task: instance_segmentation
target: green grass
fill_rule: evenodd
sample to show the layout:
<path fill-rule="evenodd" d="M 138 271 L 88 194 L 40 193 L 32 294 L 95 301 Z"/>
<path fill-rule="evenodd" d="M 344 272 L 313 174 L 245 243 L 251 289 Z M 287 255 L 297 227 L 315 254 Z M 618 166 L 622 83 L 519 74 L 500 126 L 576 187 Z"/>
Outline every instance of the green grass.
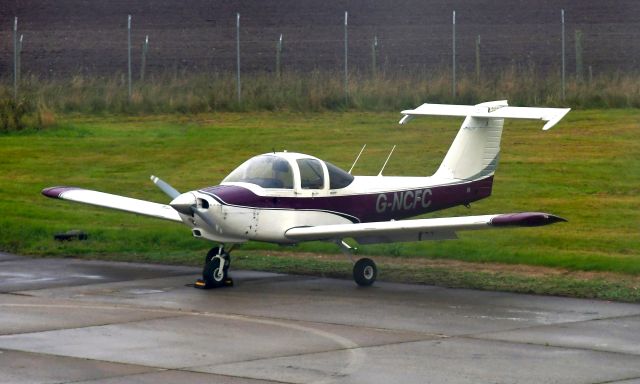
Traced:
<path fill-rule="evenodd" d="M 351 112 L 337 113 L 256 112 L 252 113 L 214 113 L 193 115 L 115 116 L 61 115 L 55 128 L 39 131 L 25 131 L 0 136 L 0 250 L 32 255 L 90 257 L 176 263 L 199 263 L 209 244 L 192 238 L 186 226 L 47 198 L 40 195 L 41 188 L 56 185 L 72 185 L 161 202 L 169 200 L 149 180 L 149 174 L 159 175 L 181 192 L 215 184 L 249 156 L 274 150 L 287 150 L 313 154 L 348 169 L 363 143 L 368 146 L 353 173 L 368 175 L 377 173 L 392 145 L 399 145 L 386 168 L 385 175 L 430 175 L 442 159 L 459 126 L 460 119 L 424 118 L 405 126 L 397 126 L 398 113 Z M 359 254 L 395 256 L 400 260 L 411 258 L 453 259 L 477 263 L 504 263 L 561 268 L 571 271 L 597 271 L 640 276 L 640 113 L 637 109 L 572 111 L 555 129 L 544 133 L 539 122 L 507 122 L 503 137 L 502 154 L 491 198 L 464 207 L 438 212 L 427 217 L 482 214 L 530 210 L 547 211 L 567 218 L 569 222 L 541 228 L 478 231 L 459 234 L 461 240 L 369 246 L 359 248 Z M 54 233 L 78 228 L 90 233 L 90 241 L 59 244 L 51 239 Z M 422 270 L 406 280 L 422 282 L 463 281 L 453 286 L 477 286 L 451 270 L 437 279 L 419 279 Z M 289 250 L 338 253 L 334 244 L 310 243 Z M 282 249 L 275 246 L 251 243 L 234 252 L 238 255 Z M 481 285 L 489 289 L 492 278 L 476 273 L 476 281 L 488 281 Z M 286 262 L 285 271 L 304 271 L 300 265 Z M 264 263 L 241 261 L 243 267 L 261 268 Z M 332 266 L 334 274 L 348 265 Z M 527 285 L 509 278 L 513 286 Z M 411 270 L 406 268 L 399 276 L 407 276 Z M 267 269 L 279 269 L 277 262 Z M 496 284 L 502 290 L 508 284 Z"/>

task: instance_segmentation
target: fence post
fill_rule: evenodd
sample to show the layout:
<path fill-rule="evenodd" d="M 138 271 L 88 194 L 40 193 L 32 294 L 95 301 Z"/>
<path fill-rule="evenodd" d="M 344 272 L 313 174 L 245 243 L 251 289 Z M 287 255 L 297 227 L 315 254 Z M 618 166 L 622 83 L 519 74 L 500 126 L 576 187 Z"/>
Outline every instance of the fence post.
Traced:
<path fill-rule="evenodd" d="M 349 12 L 345 11 L 344 18 L 344 76 L 345 98 L 345 103 L 348 103 L 349 92 L 348 81 L 348 13 Z"/>
<path fill-rule="evenodd" d="M 562 33 L 562 64 L 561 85 L 562 89 L 561 91 L 562 101 L 566 100 L 565 99 L 565 18 L 565 14 L 564 9 L 561 9 L 561 13 Z"/>
<path fill-rule="evenodd" d="M 452 95 L 454 99 L 456 96 L 456 12 L 457 11 L 453 10 L 452 27 Z"/>
<path fill-rule="evenodd" d="M 18 88 L 18 39 L 17 35 L 18 17 L 15 17 L 14 22 L 13 34 L 14 52 L 14 101 L 17 102 Z"/>
<path fill-rule="evenodd" d="M 375 80 L 377 73 L 377 50 L 378 42 L 377 35 L 374 35 L 374 39 L 372 45 L 372 76 Z"/>
<path fill-rule="evenodd" d="M 145 40 L 142 46 L 142 56 L 140 74 L 140 80 L 143 81 L 145 76 L 146 64 L 146 57 L 148 49 L 148 35 L 145 35 Z"/>
<path fill-rule="evenodd" d="M 128 55 L 128 96 L 129 102 L 131 102 L 132 96 L 132 87 L 131 82 L 132 78 L 131 55 L 131 15 L 128 15 L 127 27 Z"/>
<path fill-rule="evenodd" d="M 283 36 L 281 33 L 278 41 L 276 45 L 276 75 L 279 80 L 281 76 L 281 57 L 283 40 Z"/>
<path fill-rule="evenodd" d="M 20 34 L 20 38 L 18 40 L 17 61 L 17 75 L 18 83 L 22 82 L 21 81 L 21 55 L 23 43 L 23 34 Z"/>
<path fill-rule="evenodd" d="M 583 68 L 583 55 L 582 38 L 582 34 L 581 30 L 575 30 L 575 34 L 576 66 L 576 79 L 578 82 L 582 82 L 584 77 Z"/>
<path fill-rule="evenodd" d="M 240 66 L 240 15 L 241 14 L 237 13 L 236 24 L 236 42 L 237 64 L 237 95 L 238 103 L 241 103 L 241 89 Z"/>
<path fill-rule="evenodd" d="M 480 57 L 481 39 L 481 35 L 477 35 L 476 42 L 476 52 L 475 50 L 476 58 L 476 79 L 479 84 L 480 81 L 481 66 Z"/>
<path fill-rule="evenodd" d="M 593 79 L 593 70 L 591 65 L 588 66 L 589 74 L 589 85 L 591 86 Z"/>

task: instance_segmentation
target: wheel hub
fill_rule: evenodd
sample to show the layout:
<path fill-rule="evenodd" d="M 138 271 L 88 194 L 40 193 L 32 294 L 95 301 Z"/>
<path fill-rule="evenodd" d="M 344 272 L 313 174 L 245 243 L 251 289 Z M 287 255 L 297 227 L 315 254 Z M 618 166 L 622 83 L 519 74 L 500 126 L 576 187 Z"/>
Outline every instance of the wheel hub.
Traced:
<path fill-rule="evenodd" d="M 368 280 L 372 279 L 374 274 L 374 271 L 372 266 L 366 266 L 364 269 L 363 273 L 364 277 Z"/>
<path fill-rule="evenodd" d="M 224 269 L 225 261 L 223 257 L 219 256 L 215 256 L 213 260 L 218 259 L 218 267 L 215 268 L 213 272 L 213 279 L 218 282 L 222 281 L 224 277 Z"/>

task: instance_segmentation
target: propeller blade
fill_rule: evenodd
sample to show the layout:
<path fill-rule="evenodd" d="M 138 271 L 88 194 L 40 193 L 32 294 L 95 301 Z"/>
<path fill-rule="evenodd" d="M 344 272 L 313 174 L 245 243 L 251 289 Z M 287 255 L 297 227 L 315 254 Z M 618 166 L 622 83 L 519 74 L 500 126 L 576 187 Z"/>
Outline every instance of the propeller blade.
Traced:
<path fill-rule="evenodd" d="M 180 194 L 177 190 L 170 186 L 170 185 L 159 178 L 153 175 L 152 174 L 150 178 L 154 183 L 154 184 L 160 188 L 163 192 L 173 199 L 177 198 Z"/>
<path fill-rule="evenodd" d="M 211 221 L 210 217 L 203 213 L 199 211 L 198 210 L 197 208 L 193 207 L 192 206 L 192 210 L 194 214 L 195 214 L 203 220 L 209 227 L 214 228 L 215 228 L 215 224 Z"/>

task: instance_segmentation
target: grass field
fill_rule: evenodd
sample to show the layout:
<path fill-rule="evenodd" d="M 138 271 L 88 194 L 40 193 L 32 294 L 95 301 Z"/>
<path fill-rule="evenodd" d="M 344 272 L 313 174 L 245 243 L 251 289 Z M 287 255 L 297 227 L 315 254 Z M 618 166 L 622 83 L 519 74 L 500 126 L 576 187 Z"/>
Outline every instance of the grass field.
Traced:
<path fill-rule="evenodd" d="M 182 191 L 216 184 L 243 160 L 255 154 L 286 149 L 315 155 L 348 169 L 363 143 L 368 147 L 353 173 L 369 175 L 377 173 L 392 145 L 398 146 L 384 173 L 388 175 L 430 175 L 441 161 L 460 124 L 460 119 L 431 118 L 419 119 L 406 126 L 397 126 L 398 113 L 350 112 L 301 113 L 283 112 L 226 113 L 192 115 L 167 115 L 140 117 L 69 115 L 58 116 L 56 127 L 40 131 L 25 131 L 0 136 L 0 250 L 24 254 L 50 256 L 72 256 L 199 265 L 210 244 L 192 238 L 189 230 L 182 225 L 45 198 L 39 194 L 42 188 L 55 185 L 72 185 L 166 203 L 168 198 L 149 181 L 149 174 L 158 175 Z M 507 122 L 493 196 L 466 209 L 461 207 L 435 213 L 429 217 L 524 211 L 547 211 L 567 218 L 569 222 L 541 228 L 461 233 L 459 240 L 360 247 L 359 254 L 387 256 L 387 279 L 460 286 L 634 300 L 640 300 L 640 113 L 637 109 L 572 111 L 555 129 L 544 133 L 539 122 Z M 296 252 L 339 253 L 334 244 L 312 243 L 285 249 L 253 242 L 234 252 L 237 267 L 344 276 L 350 272 L 347 262 L 310 256 L 302 262 Z M 572 285 L 572 277 L 561 283 L 557 275 L 527 274 L 525 283 L 499 271 L 494 273 L 482 266 L 506 264 L 556 268 L 567 273 L 603 273 L 584 289 Z M 90 233 L 89 241 L 62 243 L 53 241 L 53 233 L 79 228 Z M 436 267 L 423 266 L 420 261 L 444 259 L 466 262 L 464 266 L 443 264 Z M 556 280 L 566 288 L 543 288 L 545 283 Z"/>

